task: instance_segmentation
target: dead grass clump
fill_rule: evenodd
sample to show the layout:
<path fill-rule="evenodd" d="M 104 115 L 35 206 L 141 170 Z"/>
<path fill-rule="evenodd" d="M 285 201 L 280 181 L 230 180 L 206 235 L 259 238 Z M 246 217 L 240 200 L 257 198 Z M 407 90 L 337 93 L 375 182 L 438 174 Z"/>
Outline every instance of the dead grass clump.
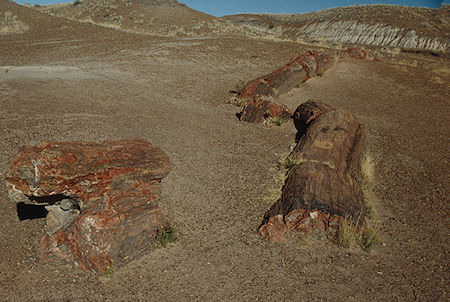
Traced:
<path fill-rule="evenodd" d="M 246 86 L 247 82 L 243 80 L 238 80 L 235 85 L 234 92 L 236 93 L 240 93 L 245 86 Z"/>
<path fill-rule="evenodd" d="M 227 100 L 228 105 L 229 104 L 231 104 L 240 107 L 242 107 L 252 98 L 248 97 L 242 98 L 236 95 L 235 95 L 231 97 Z"/>
<path fill-rule="evenodd" d="M 281 116 L 277 117 L 270 117 L 265 124 L 265 125 L 269 126 L 273 125 L 277 126 L 281 126 L 282 125 L 290 120 L 290 117 L 288 116 Z"/>
<path fill-rule="evenodd" d="M 377 246 L 381 245 L 383 242 L 379 234 L 379 233 L 378 229 L 371 227 L 366 226 L 360 230 L 359 245 L 365 252 L 370 252 L 371 250 Z"/>
<path fill-rule="evenodd" d="M 351 222 L 345 217 L 340 224 L 338 231 L 336 233 L 336 242 L 339 247 L 346 248 L 359 247 L 366 252 L 370 252 L 374 248 L 384 243 L 379 235 L 378 229 L 368 226 L 367 224 L 359 228 Z"/>
<path fill-rule="evenodd" d="M 366 153 L 361 163 L 361 187 L 363 194 L 364 203 L 366 210 L 368 214 L 371 219 L 376 219 L 377 217 L 376 204 L 378 203 L 376 194 L 374 193 L 372 189 L 375 184 L 375 171 L 376 161 L 369 155 L 371 154 Z"/>
<path fill-rule="evenodd" d="M 279 161 L 277 171 L 273 178 L 273 183 L 271 187 L 265 192 L 263 196 L 263 202 L 268 203 L 274 204 L 272 203 L 277 200 L 281 197 L 284 184 L 290 170 L 295 166 L 303 161 L 303 159 L 295 159 L 289 156 L 284 159 Z"/>
<path fill-rule="evenodd" d="M 338 230 L 336 234 L 336 242 L 339 247 L 345 248 L 349 248 L 354 246 L 357 241 L 357 236 L 358 232 L 356 227 L 345 218 L 341 223 Z"/>
<path fill-rule="evenodd" d="M 288 157 L 280 162 L 280 168 L 286 171 L 289 171 L 290 169 L 303 162 L 305 160 L 302 158 L 295 158 L 291 156 L 288 156 Z"/>
<path fill-rule="evenodd" d="M 442 85 L 447 83 L 450 76 L 450 69 L 448 68 L 439 68 L 431 71 L 431 75 L 429 79 L 429 81 L 434 83 Z"/>
<path fill-rule="evenodd" d="M 2 34 L 23 33 L 27 31 L 29 27 L 25 24 L 20 21 L 19 21 L 18 17 L 11 12 L 12 11 L 8 11 L 3 14 L 3 17 L 0 17 L 0 34 Z"/>

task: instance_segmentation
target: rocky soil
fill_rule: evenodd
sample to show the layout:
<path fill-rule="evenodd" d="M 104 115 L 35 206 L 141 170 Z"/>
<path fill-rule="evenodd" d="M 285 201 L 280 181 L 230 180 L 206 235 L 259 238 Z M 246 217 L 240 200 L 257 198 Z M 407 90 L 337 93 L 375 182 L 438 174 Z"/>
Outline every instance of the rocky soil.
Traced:
<path fill-rule="evenodd" d="M 343 249 L 330 242 L 299 236 L 281 244 L 273 244 L 261 239 L 257 232 L 262 217 L 275 200 L 264 198 L 275 183 L 280 159 L 285 158 L 295 140 L 296 130 L 292 122 L 274 128 L 239 121 L 236 115 L 241 109 L 227 102 L 238 81 L 247 81 L 268 73 L 285 64 L 295 55 L 307 51 L 310 46 L 290 41 L 275 41 L 230 37 L 184 38 L 139 35 L 54 17 L 2 0 L 0 12 L 10 11 L 30 27 L 25 33 L 0 36 L 0 238 L 0 301 L 173 301 L 186 300 L 249 301 L 448 301 L 448 280 L 449 148 L 449 62 L 446 58 L 410 54 L 400 65 L 345 58 L 321 77 L 314 77 L 283 95 L 283 101 L 291 111 L 310 98 L 318 99 L 335 107 L 350 111 L 367 127 L 367 145 L 377 163 L 375 167 L 378 225 L 384 244 L 369 253 L 356 249 Z M 26 144 L 40 145 L 44 141 L 99 141 L 133 138 L 142 138 L 165 151 L 171 162 L 171 172 L 162 182 L 163 190 L 157 201 L 160 208 L 172 223 L 179 237 L 176 242 L 155 250 L 103 276 L 57 261 L 41 263 L 38 259 L 39 240 L 45 235 L 43 219 L 19 220 L 16 205 L 9 200 L 4 177 L 19 149 Z"/>

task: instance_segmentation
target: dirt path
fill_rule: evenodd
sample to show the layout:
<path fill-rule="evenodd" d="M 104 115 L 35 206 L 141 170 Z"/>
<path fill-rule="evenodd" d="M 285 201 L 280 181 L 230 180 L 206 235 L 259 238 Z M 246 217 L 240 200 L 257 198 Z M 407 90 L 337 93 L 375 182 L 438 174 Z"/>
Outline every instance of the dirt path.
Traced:
<path fill-rule="evenodd" d="M 263 193 L 272 185 L 273 171 L 280 154 L 288 152 L 295 136 L 294 125 L 271 128 L 239 122 L 235 116 L 238 108 L 224 103 L 228 92 L 239 79 L 251 79 L 287 62 L 292 56 L 305 49 L 292 43 L 223 39 L 182 40 L 145 37 L 125 39 L 122 33 L 117 39 L 79 42 L 79 48 L 68 49 L 57 43 L 30 47 L 15 61 L 11 59 L 2 65 L 69 66 L 81 71 L 85 78 L 63 78 L 56 73 L 26 80 L 0 81 L 0 172 L 6 171 L 20 146 L 47 140 L 100 140 L 141 137 L 166 151 L 172 163 L 172 171 L 164 181 L 160 205 L 170 217 L 179 233 L 179 240 L 168 249 L 160 249 L 116 271 L 110 280 L 68 266 L 36 262 L 37 244 L 42 234 L 42 220 L 18 221 L 14 204 L 9 202 L 4 185 L 0 185 L 0 300 L 65 301 L 122 301 L 137 300 L 178 301 L 189 300 L 238 301 L 338 301 L 445 300 L 448 289 L 448 226 L 448 156 L 449 142 L 447 137 L 449 104 L 443 86 L 431 87 L 417 75 L 408 78 L 397 70 L 379 63 L 351 60 L 343 62 L 320 78 L 314 78 L 288 96 L 285 102 L 292 108 L 312 97 L 352 111 L 370 128 L 369 143 L 373 152 L 379 159 L 377 192 L 380 198 L 381 234 L 386 244 L 370 254 L 359 251 L 341 249 L 330 243 L 298 240 L 278 245 L 270 245 L 260 239 L 255 231 L 271 202 L 262 202 Z M 22 47 L 21 41 L 8 44 L 11 52 Z M 37 58 L 36 50 L 47 51 Z"/>

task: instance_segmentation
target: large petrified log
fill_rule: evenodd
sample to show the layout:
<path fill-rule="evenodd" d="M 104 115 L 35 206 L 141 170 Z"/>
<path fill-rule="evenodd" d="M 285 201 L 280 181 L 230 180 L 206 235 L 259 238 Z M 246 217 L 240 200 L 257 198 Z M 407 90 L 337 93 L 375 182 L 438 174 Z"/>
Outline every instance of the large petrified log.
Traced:
<path fill-rule="evenodd" d="M 335 65 L 335 61 L 338 59 L 337 53 L 329 51 L 327 52 L 307 51 L 306 53 L 296 56 L 288 63 L 269 74 L 263 76 L 249 82 L 245 86 L 240 92 L 238 96 L 239 98 L 248 100 L 243 109 L 240 119 L 244 121 L 255 123 L 259 123 L 269 117 L 281 117 L 290 114 L 286 106 L 279 101 L 271 101 L 267 98 L 263 99 L 262 96 L 267 96 L 274 100 L 290 90 L 300 83 L 305 81 L 317 74 L 330 68 Z M 272 111 L 261 111 L 265 107 L 270 107 Z"/>
<path fill-rule="evenodd" d="M 239 93 L 237 97 L 246 101 L 241 115 L 239 120 L 255 123 L 260 123 L 270 117 L 283 117 L 290 114 L 288 108 L 278 99 L 282 94 L 286 93 L 302 82 L 306 81 L 315 75 L 320 74 L 336 65 L 339 59 L 346 57 L 377 60 L 372 53 L 364 49 L 357 47 L 353 47 L 339 52 L 330 50 L 320 52 L 311 50 L 296 56 L 288 63 L 269 74 L 260 77 L 247 83 Z M 270 108 L 270 111 L 265 111 L 261 108 Z"/>
<path fill-rule="evenodd" d="M 339 224 L 345 217 L 357 225 L 361 225 L 367 220 L 367 214 L 364 206 L 362 192 L 359 181 L 360 177 L 360 165 L 365 133 L 364 126 L 349 112 L 334 108 L 318 101 L 311 100 L 298 107 L 294 114 L 294 122 L 299 133 L 299 141 L 290 156 L 291 161 L 296 164 L 288 173 L 280 198 L 265 215 L 262 223 L 259 228 L 259 233 L 270 241 L 282 241 L 287 231 L 291 230 L 307 232 L 324 231 L 336 231 Z"/>
<path fill-rule="evenodd" d="M 118 140 L 99 143 L 87 142 L 47 142 L 39 146 L 25 146 L 19 152 L 6 176 L 6 181 L 9 194 L 13 201 L 31 203 L 44 206 L 48 213 L 46 219 L 46 235 L 41 242 L 41 253 L 43 260 L 50 256 L 56 256 L 75 263 L 84 269 L 92 269 L 101 272 L 111 265 L 119 266 L 153 248 L 158 236 L 168 225 L 166 218 L 156 204 L 155 199 L 161 191 L 160 181 L 170 172 L 169 159 L 163 151 L 140 139 Z"/>

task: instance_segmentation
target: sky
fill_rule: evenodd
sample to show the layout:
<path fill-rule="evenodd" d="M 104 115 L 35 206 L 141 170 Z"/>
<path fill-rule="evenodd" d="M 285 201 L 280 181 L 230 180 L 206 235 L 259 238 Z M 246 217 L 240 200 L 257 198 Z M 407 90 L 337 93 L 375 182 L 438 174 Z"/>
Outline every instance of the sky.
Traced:
<path fill-rule="evenodd" d="M 374 1 L 368 0 L 364 1 L 350 0 L 296 0 L 179 0 L 179 2 L 184 3 L 190 7 L 203 12 L 219 17 L 225 15 L 244 13 L 287 13 L 291 14 L 296 13 L 302 13 L 321 10 L 334 7 L 341 6 L 377 4 L 388 4 L 397 5 L 418 6 L 422 7 L 439 8 L 441 3 L 450 4 L 450 0 L 394 0 Z M 18 3 L 22 4 L 26 3 L 35 4 L 49 4 L 56 3 L 73 2 L 73 0 L 14 0 Z"/>

